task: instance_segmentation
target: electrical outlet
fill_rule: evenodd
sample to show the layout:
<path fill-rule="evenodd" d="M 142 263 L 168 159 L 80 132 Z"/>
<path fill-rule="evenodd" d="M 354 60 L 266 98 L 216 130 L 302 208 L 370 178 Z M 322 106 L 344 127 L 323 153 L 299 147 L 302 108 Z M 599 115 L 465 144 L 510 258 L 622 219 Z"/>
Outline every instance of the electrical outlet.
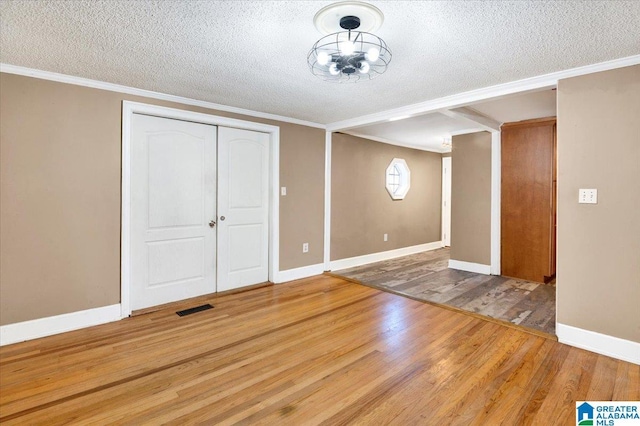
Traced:
<path fill-rule="evenodd" d="M 386 233 L 384 234 L 383 235 L 383 241 L 387 242 L 388 240 L 388 234 Z"/>
<path fill-rule="evenodd" d="M 285 187 L 281 187 L 281 196 L 286 196 L 287 194 L 287 188 Z"/>
<path fill-rule="evenodd" d="M 597 189 L 579 189 L 579 203 L 584 204 L 597 204 Z"/>
<path fill-rule="evenodd" d="M 308 253 L 309 251 L 309 243 L 303 243 L 302 250 L 303 253 Z"/>

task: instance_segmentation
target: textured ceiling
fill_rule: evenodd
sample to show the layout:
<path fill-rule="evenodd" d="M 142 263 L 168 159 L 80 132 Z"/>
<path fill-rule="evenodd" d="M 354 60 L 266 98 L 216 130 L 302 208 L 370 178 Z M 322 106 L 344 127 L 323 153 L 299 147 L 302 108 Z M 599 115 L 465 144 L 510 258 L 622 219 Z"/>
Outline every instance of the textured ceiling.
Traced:
<path fill-rule="evenodd" d="M 377 33 L 387 42 L 394 54 L 388 72 L 374 80 L 353 84 L 325 83 L 310 74 L 305 55 L 320 36 L 313 24 L 313 15 L 330 1 L 13 1 L 1 0 L 0 62 L 77 76 L 321 123 L 330 123 L 470 90 L 640 53 L 640 1 L 372 1 L 385 15 L 384 24 Z"/>
<path fill-rule="evenodd" d="M 350 130 L 346 132 L 350 134 L 392 144 L 438 152 L 444 152 L 449 150 L 442 147 L 443 139 L 451 136 L 451 134 L 477 127 L 464 120 L 452 118 L 439 113 L 431 113 L 396 121 L 379 123 Z"/>

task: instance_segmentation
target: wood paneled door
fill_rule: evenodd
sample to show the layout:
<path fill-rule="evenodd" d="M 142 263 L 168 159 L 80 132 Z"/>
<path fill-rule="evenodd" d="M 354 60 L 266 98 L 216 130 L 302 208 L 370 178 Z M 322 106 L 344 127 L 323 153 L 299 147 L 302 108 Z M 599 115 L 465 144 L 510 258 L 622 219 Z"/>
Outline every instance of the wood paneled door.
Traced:
<path fill-rule="evenodd" d="M 507 123 L 502 126 L 501 141 L 502 170 L 501 175 L 501 261 L 502 275 L 540 282 L 549 282 L 555 275 L 556 165 L 555 154 L 556 118 L 546 118 L 513 123 Z"/>

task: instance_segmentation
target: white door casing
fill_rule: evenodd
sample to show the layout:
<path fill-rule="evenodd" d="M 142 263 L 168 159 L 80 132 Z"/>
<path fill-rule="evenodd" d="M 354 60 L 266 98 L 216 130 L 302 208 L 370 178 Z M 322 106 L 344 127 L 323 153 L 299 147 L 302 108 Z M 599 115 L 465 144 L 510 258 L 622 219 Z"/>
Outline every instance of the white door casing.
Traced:
<path fill-rule="evenodd" d="M 451 230 L 451 157 L 444 157 L 442 160 L 442 242 L 443 246 L 450 246 Z"/>
<path fill-rule="evenodd" d="M 120 304 L 122 317 L 128 317 L 132 311 L 131 303 L 132 289 L 132 265 L 134 261 L 132 253 L 132 163 L 131 159 L 132 131 L 132 123 L 134 115 L 141 114 L 199 123 L 249 130 L 267 134 L 269 139 L 269 262 L 268 270 L 269 281 L 276 283 L 282 282 L 279 270 L 279 153 L 280 130 L 278 126 L 195 112 L 186 110 L 128 101 L 122 101 L 122 176 L 121 199 L 122 203 L 121 214 L 121 274 L 120 287 L 121 295 Z"/>
<path fill-rule="evenodd" d="M 218 292 L 269 281 L 269 135 L 264 133 L 223 127 L 218 127 Z"/>
<path fill-rule="evenodd" d="M 208 223 L 215 218 L 216 204 L 216 126 L 137 114 L 132 117 L 131 166 L 131 309 L 139 309 L 215 292 L 215 281 L 216 231 Z"/>

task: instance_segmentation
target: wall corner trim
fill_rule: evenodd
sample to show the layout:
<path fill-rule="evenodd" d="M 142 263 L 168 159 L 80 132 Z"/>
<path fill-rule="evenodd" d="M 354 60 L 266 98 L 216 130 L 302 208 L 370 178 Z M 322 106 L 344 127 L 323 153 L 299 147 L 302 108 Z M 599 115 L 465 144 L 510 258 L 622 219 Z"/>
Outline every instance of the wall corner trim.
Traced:
<path fill-rule="evenodd" d="M 324 263 L 316 264 L 302 267 L 281 271 L 280 270 L 273 282 L 277 284 L 300 279 L 322 274 L 324 271 Z"/>
<path fill-rule="evenodd" d="M 120 304 L 106 306 L 80 311 L 53 316 L 6 325 L 0 327 L 0 346 L 6 345 L 39 338 L 84 328 L 116 321 L 122 319 L 121 314 L 121 308 Z"/>
<path fill-rule="evenodd" d="M 607 335 L 592 331 L 579 328 L 564 324 L 556 323 L 556 332 L 559 342 L 575 347 L 583 349 L 603 355 L 640 365 L 640 343 Z"/>
<path fill-rule="evenodd" d="M 442 241 L 433 242 L 386 251 L 348 258 L 331 261 L 331 271 L 349 268 L 371 263 L 386 260 L 417 253 L 443 248 Z"/>
<path fill-rule="evenodd" d="M 329 270 L 330 266 L 331 229 L 331 185 L 332 163 L 332 132 L 325 132 L 325 148 L 324 191 L 324 230 L 323 240 L 324 248 L 323 253 L 324 269 Z"/>
<path fill-rule="evenodd" d="M 491 132 L 491 224 L 490 267 L 492 275 L 501 275 L 501 131 Z"/>
<path fill-rule="evenodd" d="M 462 261 L 450 259 L 449 262 L 448 267 L 454 269 L 482 274 L 489 275 L 491 274 L 491 265 L 480 264 L 476 263 Z"/>

